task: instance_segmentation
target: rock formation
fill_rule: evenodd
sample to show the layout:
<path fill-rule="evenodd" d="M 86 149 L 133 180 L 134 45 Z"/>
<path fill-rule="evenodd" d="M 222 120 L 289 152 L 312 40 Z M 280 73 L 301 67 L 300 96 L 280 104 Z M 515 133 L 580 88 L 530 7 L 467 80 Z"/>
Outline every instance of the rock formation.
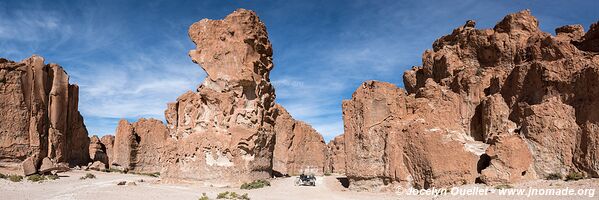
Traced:
<path fill-rule="evenodd" d="M 193 24 L 189 30 L 189 36 L 197 47 L 189 52 L 190 57 L 206 71 L 207 76 L 196 92 L 188 92 L 180 96 L 177 101 L 168 105 L 165 114 L 168 131 L 169 145 L 164 158 L 165 169 L 163 178 L 182 178 L 202 181 L 216 185 L 240 184 L 258 179 L 270 178 L 272 167 L 272 154 L 274 147 L 275 94 L 269 78 L 270 71 L 273 67 L 272 58 L 272 48 L 267 35 L 266 28 L 253 11 L 239 9 L 222 20 L 212 20 L 204 19 Z"/>
<path fill-rule="evenodd" d="M 103 147 L 104 147 L 105 153 L 107 155 L 107 159 L 105 163 L 108 167 L 112 163 L 113 155 L 113 149 L 115 138 L 113 135 L 106 135 L 101 138 L 100 137 L 100 142 Z"/>
<path fill-rule="evenodd" d="M 424 52 L 421 66 L 412 68 L 404 73 L 405 91 L 391 84 L 371 81 L 364 83 L 343 106 L 346 150 L 347 174 L 353 189 L 380 189 L 400 183 L 419 188 L 443 187 L 480 181 L 489 184 L 508 183 L 544 177 L 553 173 L 581 172 L 593 177 L 599 177 L 599 146 L 597 126 L 599 122 L 593 111 L 598 106 L 596 81 L 599 76 L 599 52 L 598 46 L 599 28 L 596 22 L 586 34 L 580 25 L 572 25 L 556 28 L 556 37 L 539 30 L 537 20 L 526 10 L 507 16 L 492 29 L 475 29 L 475 22 L 471 20 L 451 33 L 436 40 L 432 49 Z"/>
<path fill-rule="evenodd" d="M 326 145 L 322 136 L 314 129 L 309 125 L 301 121 L 295 120 L 281 105 L 276 104 L 276 119 L 275 124 L 276 140 L 273 155 L 273 171 L 274 175 L 288 175 L 311 174 L 320 175 L 324 174 L 326 156 L 325 158 Z"/>
<path fill-rule="evenodd" d="M 327 145 L 326 159 L 325 166 L 325 172 L 329 173 L 333 173 L 344 174 L 346 173 L 345 144 L 344 139 L 344 135 L 339 135 L 329 142 Z"/>
<path fill-rule="evenodd" d="M 125 120 L 119 121 L 112 149 L 112 153 L 110 157 L 110 167 L 116 169 L 127 171 L 150 173 L 161 172 L 162 170 L 162 156 L 166 147 L 166 141 L 168 136 L 168 132 L 165 125 L 160 120 L 152 119 L 145 119 L 143 118 L 132 124 Z M 106 140 L 111 141 L 108 137 Z"/>
<path fill-rule="evenodd" d="M 26 175 L 36 173 L 42 163 L 43 159 L 47 157 L 53 164 L 64 163 L 72 165 L 82 165 L 87 164 L 89 157 L 88 148 L 89 140 L 83 119 L 78 110 L 78 86 L 69 84 L 69 78 L 63 68 L 56 64 L 44 64 L 44 58 L 35 55 L 20 62 L 15 62 L 0 58 L 0 113 L 4 113 L 0 117 L 0 161 L 5 162 L 23 162 L 22 167 Z"/>
<path fill-rule="evenodd" d="M 107 149 L 98 136 L 94 135 L 94 136 L 90 137 L 89 151 L 90 161 L 98 161 L 102 163 L 106 166 L 110 165 L 109 164 L 109 154 L 107 153 Z"/>
<path fill-rule="evenodd" d="M 346 159 L 352 162 L 346 162 L 346 174 L 350 181 L 350 188 L 356 190 L 380 190 L 394 182 L 404 182 L 418 188 L 439 187 L 449 185 L 467 183 L 473 183 L 478 176 L 476 164 L 480 155 L 484 153 L 485 144 L 476 141 L 467 135 L 462 123 L 466 117 L 462 110 L 466 107 L 460 100 L 460 96 L 442 87 L 431 80 L 416 94 L 409 95 L 403 90 L 390 83 L 371 81 L 366 82 L 353 94 L 352 99 L 343 102 L 343 116 L 345 128 L 344 136 Z"/>
<path fill-rule="evenodd" d="M 180 96 L 176 102 L 169 103 L 165 112 L 166 125 L 159 121 L 142 119 L 132 124 L 122 119 L 117 128 L 115 137 L 104 136 L 99 143 L 95 137 L 90 148 L 96 153 L 96 144 L 104 146 L 111 168 L 128 171 L 151 173 L 159 172 L 164 179 L 183 179 L 202 182 L 212 185 L 234 185 L 259 179 L 270 179 L 273 169 L 280 174 L 323 173 L 324 169 L 326 147 L 323 138 L 310 126 L 291 117 L 283 107 L 274 103 L 275 96 L 274 89 L 270 82 L 269 74 L 273 67 L 272 60 L 272 48 L 267 36 L 266 28 L 253 11 L 239 9 L 222 20 L 212 20 L 204 19 L 193 24 L 189 30 L 189 35 L 197 48 L 189 52 L 190 57 L 206 71 L 207 76 L 196 92 L 188 92 Z M 275 131 L 278 138 L 275 142 Z"/>

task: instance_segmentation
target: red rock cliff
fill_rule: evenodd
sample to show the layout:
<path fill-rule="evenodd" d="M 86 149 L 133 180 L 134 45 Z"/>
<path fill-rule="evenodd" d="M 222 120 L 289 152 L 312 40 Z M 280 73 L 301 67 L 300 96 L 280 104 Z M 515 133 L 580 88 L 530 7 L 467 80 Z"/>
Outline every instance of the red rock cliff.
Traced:
<path fill-rule="evenodd" d="M 33 56 L 20 62 L 15 62 L 0 58 L 0 114 L 0 159 L 4 162 L 22 162 L 25 175 L 35 173 L 40 166 L 43 159 L 47 157 L 54 163 L 66 163 L 70 165 L 85 165 L 89 160 L 88 146 L 89 140 L 83 119 L 78 110 L 78 86 L 69 84 L 69 77 L 60 65 L 54 64 L 44 64 L 44 58 L 37 56 Z"/>
<path fill-rule="evenodd" d="M 480 181 L 488 184 L 509 183 L 544 177 L 553 173 L 579 172 L 595 177 L 599 176 L 597 119 L 593 113 L 597 103 L 595 94 L 599 93 L 594 81 L 598 78 L 599 57 L 597 47 L 599 26 L 594 23 L 586 34 L 580 25 L 572 25 L 556 28 L 556 37 L 541 31 L 535 18 L 527 10 L 508 15 L 492 29 L 476 29 L 474 20 L 433 42 L 433 49 L 424 52 L 421 66 L 408 70 L 404 75 L 405 91 L 390 84 L 375 82 L 365 82 L 354 94 L 351 100 L 344 101 L 343 105 L 347 159 L 355 162 L 348 162 L 347 171 L 352 187 L 358 189 L 383 188 L 402 183 L 420 188 L 443 187 Z"/>

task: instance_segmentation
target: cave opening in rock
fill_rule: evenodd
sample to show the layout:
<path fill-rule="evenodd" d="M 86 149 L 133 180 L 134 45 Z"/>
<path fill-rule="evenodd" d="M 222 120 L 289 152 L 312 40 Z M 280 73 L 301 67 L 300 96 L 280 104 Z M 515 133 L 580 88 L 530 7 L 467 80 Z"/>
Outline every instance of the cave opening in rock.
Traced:
<path fill-rule="evenodd" d="M 274 170 L 273 169 L 272 174 L 274 177 L 289 177 L 289 175 L 281 173 L 281 172 Z"/>
<path fill-rule="evenodd" d="M 490 165 L 491 157 L 486 154 L 482 154 L 477 164 L 477 172 L 480 173 L 486 168 Z"/>
<path fill-rule="evenodd" d="M 337 177 L 337 179 L 341 184 L 344 188 L 349 188 L 349 179 L 346 177 Z"/>

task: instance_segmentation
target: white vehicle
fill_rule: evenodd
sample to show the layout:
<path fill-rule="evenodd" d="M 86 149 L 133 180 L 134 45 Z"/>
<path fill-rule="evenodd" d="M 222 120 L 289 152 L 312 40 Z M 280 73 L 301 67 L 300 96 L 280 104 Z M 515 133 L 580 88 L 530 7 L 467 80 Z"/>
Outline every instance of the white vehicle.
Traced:
<path fill-rule="evenodd" d="M 315 186 L 316 180 L 315 176 L 313 175 L 306 175 L 302 174 L 296 179 L 295 184 L 297 186 Z"/>

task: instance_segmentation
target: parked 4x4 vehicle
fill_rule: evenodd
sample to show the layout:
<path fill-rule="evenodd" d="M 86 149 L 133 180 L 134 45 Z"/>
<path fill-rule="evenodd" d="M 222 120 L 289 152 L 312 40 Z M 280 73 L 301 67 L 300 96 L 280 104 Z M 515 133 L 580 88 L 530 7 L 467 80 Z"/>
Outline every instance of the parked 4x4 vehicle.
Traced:
<path fill-rule="evenodd" d="M 298 186 L 315 186 L 316 179 L 314 175 L 307 175 L 301 174 L 297 179 L 295 182 L 295 185 Z"/>

